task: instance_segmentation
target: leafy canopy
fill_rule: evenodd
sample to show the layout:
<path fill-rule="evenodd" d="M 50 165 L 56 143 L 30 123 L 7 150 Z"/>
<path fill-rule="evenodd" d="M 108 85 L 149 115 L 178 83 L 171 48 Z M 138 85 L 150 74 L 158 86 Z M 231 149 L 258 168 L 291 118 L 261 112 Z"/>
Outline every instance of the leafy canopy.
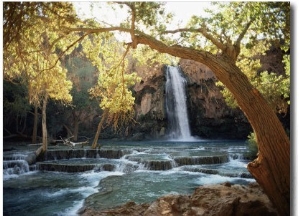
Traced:
<path fill-rule="evenodd" d="M 93 88 L 90 93 L 101 96 L 101 108 L 109 110 L 113 114 L 117 113 L 118 109 L 123 113 L 127 112 L 132 105 L 132 96 L 128 89 L 136 79 L 135 75 L 125 74 L 127 65 L 125 55 L 130 52 L 128 48 L 124 49 L 118 42 L 111 41 L 112 35 L 107 32 L 116 30 L 125 32 L 131 36 L 131 42 L 127 44 L 136 49 L 139 36 L 147 38 L 149 44 L 158 39 L 170 46 L 178 44 L 198 50 L 205 50 L 235 63 L 264 94 L 274 90 L 268 91 L 260 86 L 266 87 L 267 79 L 272 88 L 280 89 L 277 93 L 286 100 L 288 96 L 289 72 L 280 78 L 271 73 L 255 74 L 259 64 L 254 55 L 264 55 L 266 50 L 270 47 L 271 42 L 280 45 L 285 52 L 289 49 L 290 31 L 289 20 L 290 6 L 288 2 L 214 2 L 211 9 L 206 10 L 208 15 L 204 17 L 193 16 L 186 28 L 171 30 L 167 30 L 168 21 L 172 18 L 172 14 L 165 14 L 164 3 L 154 2 L 127 2 L 109 3 L 128 9 L 128 19 L 122 22 L 120 26 L 114 28 L 110 25 L 102 22 L 98 23 L 94 20 L 87 20 L 79 22 L 74 14 L 71 4 L 67 3 L 25 3 L 4 3 L 4 62 L 5 78 L 12 78 L 23 73 L 28 82 L 36 79 L 47 80 L 53 76 L 43 75 L 43 71 L 54 69 L 53 75 L 61 77 L 60 81 L 64 79 L 62 70 L 58 60 L 61 55 L 70 53 L 77 42 L 82 41 L 85 53 L 89 57 L 100 72 L 98 87 Z M 29 85 L 34 92 L 43 87 L 49 88 L 49 95 L 55 96 L 54 90 L 49 87 L 51 83 L 62 85 L 68 89 L 71 85 L 52 80 L 54 82 L 36 81 Z M 289 65 L 289 60 L 285 57 L 285 63 Z M 121 103 L 115 103 L 117 98 Z M 56 95 L 57 99 L 62 97 Z"/>
<path fill-rule="evenodd" d="M 290 27 L 289 23 L 290 17 L 290 4 L 287 2 L 227 2 L 225 3 L 213 2 L 214 9 L 206 9 L 207 17 L 201 17 L 193 16 L 187 28 L 182 30 L 182 35 L 185 39 L 184 42 L 194 47 L 201 47 L 217 55 L 225 54 L 235 61 L 236 65 L 244 72 L 251 82 L 263 95 L 273 108 L 276 111 L 280 113 L 286 113 L 289 102 L 289 96 L 290 76 L 289 67 L 290 63 L 289 59 L 289 55 L 285 55 L 283 62 L 287 72 L 283 75 L 279 75 L 272 71 L 266 71 L 259 73 L 257 72 L 261 67 L 261 63 L 257 57 L 265 55 L 267 50 L 272 46 L 279 47 L 284 51 L 288 51 L 290 42 Z M 231 93 L 220 82 L 217 84 L 223 87 L 222 92 L 227 103 L 233 107 L 238 107 Z"/>
<path fill-rule="evenodd" d="M 122 45 L 111 36 L 112 35 L 108 33 L 101 37 L 92 37 L 83 41 L 83 50 L 92 62 L 99 72 L 98 82 L 96 86 L 90 89 L 90 93 L 92 97 L 99 98 L 100 102 L 99 107 L 108 113 L 108 123 L 111 123 L 116 130 L 121 122 L 123 124 L 132 119 L 134 101 L 135 99 L 129 89 L 131 87 L 140 80 L 135 72 L 126 73 L 128 65 L 128 59 L 125 58 L 130 48 L 128 45 L 125 51 Z"/>
<path fill-rule="evenodd" d="M 43 98 L 51 98 L 55 100 L 60 100 L 68 103 L 73 99 L 69 93 L 72 86 L 71 82 L 66 80 L 66 71 L 61 65 L 59 59 L 62 54 L 68 53 L 70 44 L 70 41 L 74 40 L 76 33 L 66 33 L 59 30 L 63 25 L 73 26 L 76 20 L 72 5 L 68 3 L 24 2 L 4 2 L 4 22 L 3 26 L 4 38 L 4 78 L 8 80 L 12 80 L 17 78 L 28 86 L 29 99 L 31 103 L 39 104 Z"/>

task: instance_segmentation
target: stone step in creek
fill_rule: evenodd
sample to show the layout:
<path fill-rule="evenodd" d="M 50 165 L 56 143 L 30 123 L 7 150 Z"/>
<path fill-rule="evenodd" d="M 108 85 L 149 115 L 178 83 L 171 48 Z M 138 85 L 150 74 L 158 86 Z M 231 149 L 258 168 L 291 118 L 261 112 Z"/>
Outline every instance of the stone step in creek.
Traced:
<path fill-rule="evenodd" d="M 39 163 L 38 164 L 38 170 L 44 171 L 48 171 L 65 172 L 72 173 L 90 171 L 88 170 L 93 170 L 95 166 L 95 164 L 64 164 L 54 163 L 46 162 L 48 163 L 41 162 Z"/>
<path fill-rule="evenodd" d="M 225 163 L 229 161 L 229 159 L 228 155 L 223 154 L 225 155 L 207 156 L 191 156 L 185 157 L 187 156 L 181 157 L 175 157 L 174 159 L 178 166 L 189 165 L 209 164 L 214 164 Z"/>
<path fill-rule="evenodd" d="M 127 150 L 123 150 L 103 149 L 99 149 L 95 150 L 91 149 L 70 149 L 68 150 L 50 150 L 45 153 L 43 157 L 39 158 L 40 161 L 55 160 L 59 160 L 77 158 L 103 158 L 118 159 L 125 155 L 126 154 L 130 153 L 132 151 Z"/>
<path fill-rule="evenodd" d="M 138 169 L 149 170 L 169 170 L 173 168 L 187 165 L 216 164 L 225 163 L 229 161 L 229 157 L 227 154 L 208 156 L 180 156 L 169 154 L 150 153 L 129 151 L 130 150 L 110 149 L 90 150 L 78 149 L 80 150 L 73 149 L 75 150 L 53 150 L 46 152 L 43 158 L 41 158 L 37 164 L 37 169 L 43 171 L 73 172 L 83 172 L 91 170 L 100 171 L 119 171 L 127 173 L 132 172 Z"/>

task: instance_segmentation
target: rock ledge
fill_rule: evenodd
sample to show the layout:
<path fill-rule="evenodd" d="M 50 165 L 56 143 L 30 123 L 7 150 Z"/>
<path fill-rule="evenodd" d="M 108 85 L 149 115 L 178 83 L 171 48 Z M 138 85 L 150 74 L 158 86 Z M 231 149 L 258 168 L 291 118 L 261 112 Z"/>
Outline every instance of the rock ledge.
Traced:
<path fill-rule="evenodd" d="M 277 216 L 278 214 L 265 194 L 257 183 L 252 183 L 247 186 L 239 185 L 232 185 L 227 182 L 223 184 L 199 186 L 192 195 L 169 195 L 161 197 L 149 204 L 137 204 L 133 202 L 129 202 L 121 206 L 111 209 L 98 211 L 91 208 L 84 208 L 78 213 L 85 216 L 101 216 L 114 215 L 123 216 L 127 215 L 134 216 L 194 216 L 238 216 L 242 215 L 271 216 Z"/>

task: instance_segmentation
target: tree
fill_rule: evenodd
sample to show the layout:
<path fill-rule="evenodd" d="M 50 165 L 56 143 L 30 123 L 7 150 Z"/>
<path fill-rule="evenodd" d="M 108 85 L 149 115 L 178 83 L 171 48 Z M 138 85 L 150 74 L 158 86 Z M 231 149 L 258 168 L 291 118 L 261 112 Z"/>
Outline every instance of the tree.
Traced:
<path fill-rule="evenodd" d="M 103 114 L 97 128 L 96 134 L 91 148 L 96 148 L 98 145 L 98 139 L 105 122 L 113 126 L 116 131 L 119 128 L 120 124 L 125 124 L 133 120 L 133 114 L 134 98 L 129 88 L 135 84 L 139 79 L 136 73 L 132 72 L 128 74 L 126 71 L 128 64 L 128 60 L 125 58 L 131 47 L 127 46 L 126 50 L 122 50 L 122 47 L 119 42 L 114 39 L 111 34 L 107 34 L 103 37 L 93 38 L 83 41 L 83 50 L 91 60 L 93 64 L 99 71 L 98 84 L 89 90 L 92 97 L 98 98 L 100 101 L 99 107 L 103 110 Z"/>
<path fill-rule="evenodd" d="M 27 118 L 28 112 L 30 112 L 31 108 L 28 102 L 28 94 L 27 89 L 25 85 L 19 85 L 18 80 L 14 80 L 14 82 L 9 82 L 4 80 L 3 83 L 3 124 L 7 126 L 7 128 L 3 128 L 7 135 L 3 138 L 13 137 L 18 135 L 23 137 L 27 136 L 23 133 L 26 129 Z"/>
<path fill-rule="evenodd" d="M 52 35 L 59 34 L 50 44 L 57 44 L 64 53 L 68 52 L 71 46 L 92 35 L 95 41 L 104 39 L 108 32 L 119 31 L 126 33 L 130 36 L 131 41 L 125 44 L 126 48 L 125 54 L 130 48 L 135 49 L 141 45 L 145 45 L 162 53 L 166 53 L 181 58 L 193 60 L 207 65 L 232 94 L 240 107 L 244 112 L 252 126 L 256 136 L 259 152 L 258 158 L 248 165 L 249 170 L 262 187 L 281 215 L 288 215 L 290 211 L 290 146 L 289 139 L 275 113 L 269 104 L 256 87 L 252 85 L 247 76 L 243 72 L 243 68 L 238 63 L 243 60 L 242 50 L 258 48 L 257 41 L 263 39 L 268 42 L 274 41 L 282 45 L 286 51 L 289 47 L 290 30 L 289 21 L 290 6 L 288 2 L 236 2 L 216 3 L 214 10 L 206 10 L 210 16 L 205 18 L 194 16 L 188 26 L 168 31 L 166 25 L 171 15 L 165 15 L 162 4 L 154 2 L 119 2 L 118 5 L 128 9 L 128 19 L 122 22 L 120 26 L 114 26 L 103 23 L 95 25 L 95 22 L 88 21 L 76 26 L 59 22 L 58 27 L 47 31 Z M 100 82 L 100 94 L 107 93 L 103 97 L 101 103 L 106 112 L 113 111 L 115 107 L 123 115 L 112 115 L 115 123 L 119 119 L 125 119 L 126 115 L 132 99 L 127 84 L 123 64 L 126 55 L 123 55 L 121 63 L 117 61 L 117 66 L 103 64 L 98 59 L 93 62 L 98 68 L 105 67 L 102 71 L 104 82 Z M 99 56 L 98 47 L 105 44 L 95 43 L 99 46 L 83 46 L 92 57 L 101 58 L 107 61 L 106 57 L 110 58 L 111 52 L 103 53 Z M 14 25 L 10 28 L 4 25 L 4 51 L 11 46 L 13 39 L 18 37 L 19 32 L 10 37 L 6 37 L 7 29 L 15 29 L 19 25 Z M 61 38 L 67 38 L 73 42 L 68 46 L 64 43 L 59 43 Z M 8 52 L 13 54 L 11 58 L 20 53 L 13 49 Z M 113 77 L 114 73 L 120 73 L 121 80 Z M 110 99 L 121 100 L 115 105 Z M 5 69 L 9 68 L 9 64 L 5 63 Z M 51 15 L 50 20 L 56 20 Z M 5 16 L 7 10 L 4 6 Z"/>
<path fill-rule="evenodd" d="M 98 72 L 97 68 L 93 66 L 91 62 L 85 57 L 82 51 L 82 48 L 78 48 L 65 58 L 63 62 L 65 66 L 68 70 L 68 78 L 72 81 L 73 85 L 71 92 L 73 99 L 72 106 L 68 107 L 68 109 L 64 108 L 63 114 L 62 118 L 64 127 L 67 129 L 69 137 L 73 136 L 72 140 L 77 141 L 79 133 L 80 124 L 85 123 L 92 121 L 92 118 L 96 116 L 98 109 L 98 105 L 96 101 L 91 99 L 88 91 L 95 85 L 97 80 Z"/>
<path fill-rule="evenodd" d="M 252 85 L 258 89 L 274 110 L 276 112 L 279 114 L 286 115 L 288 107 L 290 103 L 290 71 L 289 66 L 290 64 L 289 55 L 285 54 L 282 59 L 282 64 L 280 64 L 285 66 L 285 71 L 277 70 L 273 71 L 269 69 L 270 70 L 261 70 L 262 66 L 259 59 L 258 54 L 270 46 L 267 41 L 258 41 L 254 49 L 249 50 L 247 49 L 242 50 L 243 58 L 238 61 L 237 64 L 242 70 L 248 78 Z M 234 98 L 228 89 L 225 87 L 222 91 L 224 97 L 228 105 L 235 108 L 238 106 Z M 218 82 L 217 85 L 224 87 L 222 83 Z M 263 52 L 260 56 L 264 55 Z M 275 45 L 271 45 L 272 47 Z"/>
<path fill-rule="evenodd" d="M 29 102 L 35 106 L 35 111 L 37 106 L 41 107 L 42 111 L 42 125 L 43 141 L 42 150 L 46 152 L 48 142 L 47 138 L 46 109 L 48 99 L 60 100 L 68 103 L 73 99 L 69 93 L 72 85 L 71 82 L 66 80 L 66 70 L 61 67 L 59 60 L 60 50 L 63 50 L 63 54 L 68 52 L 68 40 L 73 38 L 71 33 L 67 35 L 56 31 L 57 27 L 64 25 L 69 25 L 75 21 L 72 11 L 72 5 L 67 3 L 57 3 L 6 2 L 4 5 L 4 22 L 3 26 L 4 32 L 4 78 L 8 80 L 12 80 L 17 78 L 28 87 Z M 66 42 L 66 36 L 69 36 Z"/>
<path fill-rule="evenodd" d="M 247 46 L 250 50 L 261 37 L 270 40 L 284 41 L 286 47 L 289 47 L 289 2 L 260 3 L 254 2 L 230 2 L 223 4 L 219 4 L 219 9 L 206 11 L 212 16 L 208 18 L 193 17 L 189 27 L 166 31 L 165 25 L 160 22 L 167 20 L 161 18 L 163 11 L 159 3 L 133 2 L 121 3 L 126 5 L 131 15 L 129 21 L 117 27 L 107 26 L 96 28 L 85 27 L 73 28 L 65 28 L 66 32 L 75 31 L 84 32 L 88 34 L 98 34 L 110 31 L 118 31 L 127 32 L 131 37 L 130 45 L 135 49 L 139 44 L 143 44 L 162 53 L 167 53 L 173 56 L 193 60 L 204 64 L 214 71 L 216 76 L 229 90 L 233 95 L 239 106 L 244 112 L 252 126 L 256 135 L 259 151 L 258 158 L 248 165 L 249 170 L 257 181 L 262 187 L 281 215 L 288 215 L 290 211 L 290 147 L 289 140 L 281 124 L 273 110 L 259 91 L 250 82 L 237 63 L 242 58 L 241 49 Z M 180 39 L 168 37 L 166 33 L 171 34 L 180 33 Z M 147 34 L 143 30 L 147 29 Z"/>

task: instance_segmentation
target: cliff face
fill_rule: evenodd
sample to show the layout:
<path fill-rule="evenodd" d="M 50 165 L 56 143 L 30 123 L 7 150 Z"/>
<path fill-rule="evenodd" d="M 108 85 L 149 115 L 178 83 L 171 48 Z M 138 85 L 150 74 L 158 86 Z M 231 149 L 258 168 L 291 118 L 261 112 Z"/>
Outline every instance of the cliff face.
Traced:
<path fill-rule="evenodd" d="M 245 139 L 251 130 L 251 127 L 243 113 L 240 109 L 233 109 L 227 106 L 220 91 L 220 87 L 216 86 L 217 79 L 211 70 L 203 64 L 189 60 L 182 59 L 180 62 L 180 66 L 187 79 L 187 102 L 190 118 L 190 123 L 192 134 L 199 136 L 202 138 L 213 138 L 236 139 Z"/>
<path fill-rule="evenodd" d="M 165 104 L 165 82 L 166 80 L 164 74 L 163 69 L 161 65 L 155 65 L 157 66 L 149 67 L 145 66 L 141 67 L 137 67 L 136 70 L 142 78 L 141 82 L 135 85 L 134 89 L 135 95 L 135 110 L 137 123 L 131 129 L 132 139 L 137 140 L 148 138 L 162 138 L 165 136 L 165 132 L 167 124 L 166 121 Z"/>
<path fill-rule="evenodd" d="M 204 65 L 190 60 L 181 59 L 180 64 L 181 68 L 187 79 L 187 104 L 190 127 L 193 136 L 204 138 L 242 139 L 246 138 L 249 133 L 251 128 L 242 112 L 238 109 L 231 109 L 226 105 L 219 88 L 214 84 L 217 80 L 211 70 Z M 141 82 L 134 87 L 136 102 L 135 108 L 137 124 L 131 128 L 133 139 L 137 140 L 147 138 L 164 138 L 168 126 L 165 105 L 165 85 L 166 79 L 164 71 L 164 66 L 158 65 L 151 68 L 147 67 L 135 68 L 141 74 L 151 74 L 151 76 L 144 76 Z"/>

